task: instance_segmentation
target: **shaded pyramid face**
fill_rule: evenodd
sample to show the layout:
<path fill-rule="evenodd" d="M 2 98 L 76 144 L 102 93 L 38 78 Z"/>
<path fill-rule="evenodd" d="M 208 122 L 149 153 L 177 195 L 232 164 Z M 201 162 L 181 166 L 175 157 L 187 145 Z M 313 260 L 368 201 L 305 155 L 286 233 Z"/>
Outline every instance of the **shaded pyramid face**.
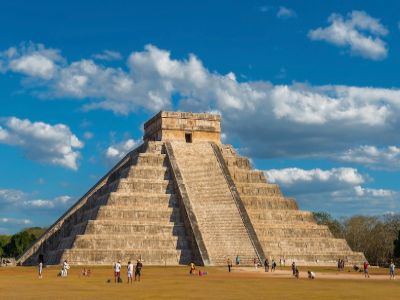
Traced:
<path fill-rule="evenodd" d="M 173 265 L 194 263 L 209 265 L 224 265 L 229 257 L 232 261 L 239 254 L 242 264 L 252 264 L 255 258 L 261 261 L 266 258 L 278 260 L 295 261 L 300 264 L 333 264 L 340 258 L 359 263 L 365 259 L 363 254 L 352 252 L 345 240 L 334 238 L 327 227 L 316 224 L 311 213 L 298 210 L 295 200 L 284 197 L 277 185 L 267 183 L 262 172 L 252 169 L 248 159 L 237 155 L 231 146 L 218 143 L 219 119 L 212 115 L 162 112 L 152 119 L 145 136 L 145 143 L 126 156 L 68 211 L 34 244 L 18 259 L 18 263 L 26 265 L 35 264 L 42 257 L 46 264 L 58 264 L 66 259 L 73 264 L 111 264 L 118 260 L 125 262 L 141 258 L 148 265 Z"/>

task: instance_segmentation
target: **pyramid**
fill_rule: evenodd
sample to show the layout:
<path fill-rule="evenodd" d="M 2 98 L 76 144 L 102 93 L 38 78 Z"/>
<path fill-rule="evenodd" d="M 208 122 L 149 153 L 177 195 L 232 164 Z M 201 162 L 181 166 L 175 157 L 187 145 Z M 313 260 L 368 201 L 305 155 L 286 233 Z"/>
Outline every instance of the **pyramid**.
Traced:
<path fill-rule="evenodd" d="M 267 182 L 263 172 L 253 169 L 248 159 L 237 154 L 232 146 L 221 144 L 220 115 L 202 113 L 168 112 L 162 111 L 144 124 L 144 143 L 129 153 L 119 162 L 41 236 L 16 262 L 20 265 L 32 265 L 42 258 L 46 264 L 58 264 L 66 259 L 72 264 L 82 265 L 103 264 L 109 265 L 118 260 L 125 261 L 141 259 L 148 265 L 174 265 L 194 263 L 201 265 L 224 265 L 228 257 L 233 260 L 239 254 L 242 264 L 252 264 L 255 257 L 261 261 L 266 258 L 308 264 L 332 265 L 340 258 L 352 263 L 358 263 L 366 259 L 363 254 L 352 251 L 345 240 L 334 238 L 327 226 L 317 225 L 311 212 L 299 210 L 295 200 L 283 196 L 278 185 Z"/>

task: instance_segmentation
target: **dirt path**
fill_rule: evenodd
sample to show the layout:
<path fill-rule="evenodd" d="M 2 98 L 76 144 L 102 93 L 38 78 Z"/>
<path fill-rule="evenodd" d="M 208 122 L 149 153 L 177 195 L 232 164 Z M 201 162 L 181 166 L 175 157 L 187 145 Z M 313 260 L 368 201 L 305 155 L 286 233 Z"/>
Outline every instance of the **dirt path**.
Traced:
<path fill-rule="evenodd" d="M 347 271 L 341 272 L 321 272 L 313 270 L 310 266 L 310 270 L 315 272 L 316 276 L 316 279 L 326 279 L 349 280 L 359 280 L 363 279 L 368 280 L 390 280 L 389 275 L 377 274 L 370 274 L 370 278 L 365 278 L 364 273 L 360 272 L 345 272 Z M 290 270 L 277 270 L 274 272 L 269 271 L 265 273 L 264 268 L 260 268 L 256 269 L 251 267 L 235 267 L 234 271 L 246 273 L 259 274 L 262 276 L 281 278 L 293 278 L 292 274 Z M 300 271 L 300 278 L 307 278 L 307 271 Z M 400 276 L 395 279 L 396 281 L 400 280 Z"/>

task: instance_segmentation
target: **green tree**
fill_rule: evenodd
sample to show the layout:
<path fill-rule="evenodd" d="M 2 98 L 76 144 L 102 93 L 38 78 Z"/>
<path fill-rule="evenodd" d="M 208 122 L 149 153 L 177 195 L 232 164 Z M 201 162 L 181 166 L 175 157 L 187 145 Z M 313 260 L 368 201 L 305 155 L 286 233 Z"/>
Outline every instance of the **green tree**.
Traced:
<path fill-rule="evenodd" d="M 396 240 L 394 242 L 393 256 L 396 258 L 400 258 L 400 229 L 398 232 L 398 236 Z"/>
<path fill-rule="evenodd" d="M 334 237 L 338 238 L 342 238 L 343 236 L 343 225 L 337 220 L 333 218 L 332 217 L 329 213 L 323 212 L 313 212 L 313 215 L 316 222 L 320 225 L 326 225 L 334 236 Z"/>
<path fill-rule="evenodd" d="M 32 242 L 36 240 L 35 234 L 31 234 L 26 231 L 22 231 L 12 236 L 8 244 L 3 247 L 4 252 L 5 256 L 14 257 L 16 257 L 22 254 L 28 247 Z"/>

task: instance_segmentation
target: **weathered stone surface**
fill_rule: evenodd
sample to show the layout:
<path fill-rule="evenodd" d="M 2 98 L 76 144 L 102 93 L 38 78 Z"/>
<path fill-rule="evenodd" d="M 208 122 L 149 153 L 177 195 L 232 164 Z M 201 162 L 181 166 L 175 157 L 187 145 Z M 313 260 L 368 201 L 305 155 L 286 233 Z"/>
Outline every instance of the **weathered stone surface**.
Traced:
<path fill-rule="evenodd" d="M 145 124 L 145 142 L 126 156 L 68 211 L 35 243 L 16 262 L 27 265 L 36 263 L 42 254 L 46 264 L 58 264 L 65 259 L 74 264 L 111 264 L 117 260 L 127 261 L 142 258 L 146 264 L 165 265 L 187 264 L 194 260 L 197 264 L 216 265 L 225 264 L 228 257 L 232 259 L 239 254 L 243 264 L 251 264 L 256 257 L 261 260 L 265 257 L 276 260 L 295 261 L 299 264 L 333 264 L 340 258 L 359 263 L 365 259 L 362 253 L 356 253 L 351 250 L 345 240 L 334 238 L 327 227 L 316 224 L 311 213 L 299 210 L 295 199 L 284 197 L 278 185 L 268 183 L 262 171 L 253 170 L 248 158 L 238 156 L 231 146 L 220 144 L 220 115 L 161 112 Z"/>

